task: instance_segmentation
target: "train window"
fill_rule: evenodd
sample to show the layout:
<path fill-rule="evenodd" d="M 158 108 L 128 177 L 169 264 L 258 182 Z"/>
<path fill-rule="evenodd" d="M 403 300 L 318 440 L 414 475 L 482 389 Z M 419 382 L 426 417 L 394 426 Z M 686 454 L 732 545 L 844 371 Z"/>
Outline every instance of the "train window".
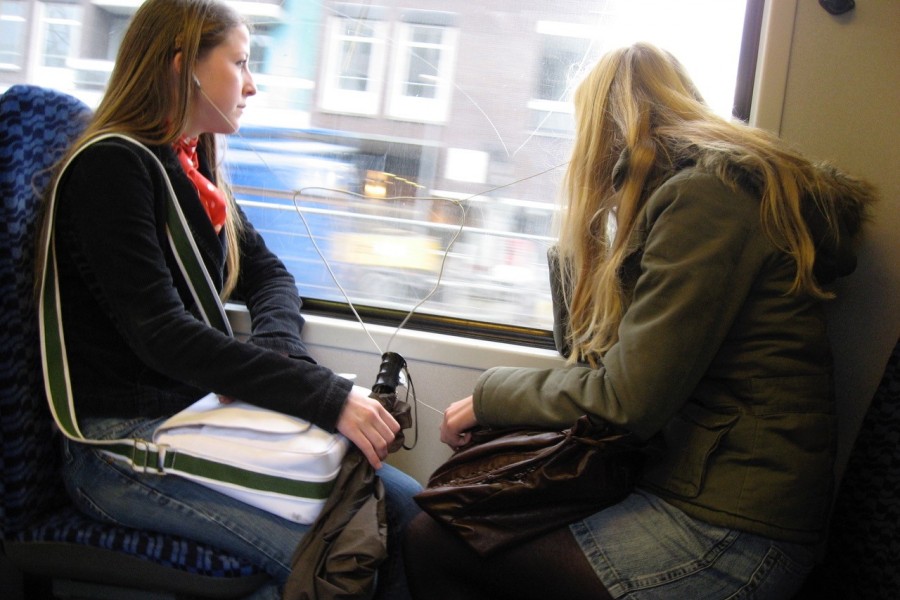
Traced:
<path fill-rule="evenodd" d="M 644 39 L 668 49 L 683 61 L 709 103 L 723 115 L 732 115 L 736 90 L 752 86 L 753 64 L 740 66 L 742 50 L 754 64 L 760 28 L 744 22 L 759 11 L 763 0 L 487 0 L 471 3 L 448 3 L 441 0 L 318 1 L 260 0 L 233 3 L 253 25 L 251 63 L 259 91 L 245 113 L 241 131 L 225 140 L 225 163 L 243 210 L 293 272 L 308 309 L 347 312 L 347 300 L 376 320 L 399 322 L 415 306 L 417 323 L 527 338 L 545 344 L 552 324 L 546 252 L 554 240 L 553 224 L 573 129 L 570 95 L 582 74 L 608 49 Z M 0 7 L 0 89 L 21 81 L 61 88 L 95 105 L 104 87 L 123 28 L 138 2 L 131 0 L 2 0 Z"/>

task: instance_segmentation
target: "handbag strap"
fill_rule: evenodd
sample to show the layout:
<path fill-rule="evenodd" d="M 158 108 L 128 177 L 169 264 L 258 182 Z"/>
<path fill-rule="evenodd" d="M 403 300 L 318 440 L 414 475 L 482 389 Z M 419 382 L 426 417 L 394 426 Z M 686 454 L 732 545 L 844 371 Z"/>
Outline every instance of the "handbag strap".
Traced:
<path fill-rule="evenodd" d="M 205 322 L 228 335 L 234 336 L 224 308 L 198 250 L 163 164 L 145 145 L 123 134 L 104 134 L 87 141 L 66 162 L 54 183 L 47 208 L 48 234 L 44 240 L 43 257 L 39 272 L 40 280 L 38 317 L 46 395 L 55 422 L 63 434 L 73 441 L 100 446 L 105 453 L 129 465 L 136 471 L 162 475 L 168 473 L 197 477 L 232 487 L 304 499 L 325 500 L 334 486 L 334 481 L 313 481 L 264 473 L 162 445 L 155 444 L 152 440 L 128 439 L 99 440 L 86 438 L 78 427 L 67 361 L 58 283 L 55 241 L 53 233 L 58 185 L 63 173 L 78 154 L 91 144 L 105 139 L 120 138 L 141 148 L 154 158 L 168 187 L 166 233 L 177 262 Z"/>
<path fill-rule="evenodd" d="M 87 439 L 81 432 L 76 418 L 65 344 L 59 291 L 54 231 L 58 185 L 63 173 L 77 156 L 93 143 L 112 138 L 124 140 L 144 150 L 157 164 L 168 188 L 166 233 L 180 270 L 196 302 L 204 322 L 228 335 L 233 335 L 226 313 L 198 250 L 163 164 L 145 145 L 123 134 L 109 133 L 87 140 L 66 162 L 54 182 L 46 212 L 48 235 L 44 238 L 43 260 L 39 267 L 40 285 L 38 299 L 38 312 L 45 390 L 54 420 L 63 434 L 74 441 L 104 446 L 105 450 L 132 464 L 136 470 L 163 472 L 167 462 L 174 461 L 174 451 L 168 457 L 150 441 L 137 439 L 100 440 Z M 200 469 L 208 468 L 199 464 Z"/>

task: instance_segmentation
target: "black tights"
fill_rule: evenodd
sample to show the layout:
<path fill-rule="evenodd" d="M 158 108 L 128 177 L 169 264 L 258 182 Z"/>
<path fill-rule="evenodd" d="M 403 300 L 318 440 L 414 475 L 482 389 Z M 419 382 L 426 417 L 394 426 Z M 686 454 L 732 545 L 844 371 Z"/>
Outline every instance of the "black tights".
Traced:
<path fill-rule="evenodd" d="M 408 525 L 404 547 L 407 576 L 413 598 L 419 600 L 489 600 L 513 599 L 517 600 L 559 598 L 570 600 L 610 600 L 609 596 L 567 527 L 562 528 L 487 558 L 480 557 L 455 535 L 423 512 Z"/>

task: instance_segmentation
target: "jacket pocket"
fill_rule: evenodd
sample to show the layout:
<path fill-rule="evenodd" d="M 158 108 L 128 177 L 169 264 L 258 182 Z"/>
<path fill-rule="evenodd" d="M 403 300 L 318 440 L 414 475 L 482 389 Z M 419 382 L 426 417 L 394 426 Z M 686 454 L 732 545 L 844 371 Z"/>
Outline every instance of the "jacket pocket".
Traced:
<path fill-rule="evenodd" d="M 718 448 L 722 440 L 740 416 L 734 413 L 716 413 L 696 403 L 689 403 L 675 415 L 663 430 L 663 434 L 666 445 L 664 455 L 659 461 L 648 468 L 645 474 L 645 482 L 665 489 L 670 492 L 686 498 L 696 498 L 701 492 L 706 475 L 708 462 Z"/>

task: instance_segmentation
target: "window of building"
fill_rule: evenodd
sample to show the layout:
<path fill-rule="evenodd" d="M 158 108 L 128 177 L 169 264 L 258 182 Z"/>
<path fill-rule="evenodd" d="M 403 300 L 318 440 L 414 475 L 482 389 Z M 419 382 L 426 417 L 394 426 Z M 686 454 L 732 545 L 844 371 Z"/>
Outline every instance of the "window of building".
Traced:
<path fill-rule="evenodd" d="M 4 0 L 0 5 L 0 69 L 7 70 L 19 70 L 24 67 L 26 34 L 27 30 L 27 3 L 21 0 Z"/>
<path fill-rule="evenodd" d="M 590 27 L 575 23 L 539 21 L 536 27 L 539 38 L 539 60 L 536 66 L 538 70 L 534 82 L 534 95 L 527 105 L 532 111 L 530 123 L 535 129 L 545 135 L 570 134 L 573 126 L 571 103 L 568 100 L 580 73 L 586 69 L 586 64 L 595 54 L 591 52 L 593 32 Z"/>
<path fill-rule="evenodd" d="M 60 68 L 66 67 L 68 59 L 74 56 L 79 32 L 81 8 L 76 5 L 45 3 L 43 7 L 43 19 L 42 64 L 47 67 Z"/>
<path fill-rule="evenodd" d="M 365 115 L 376 115 L 380 112 L 383 89 L 387 24 L 377 19 L 378 13 L 373 11 L 349 12 L 345 6 L 339 14 L 328 19 L 328 27 L 326 53 L 321 83 L 321 105 L 324 110 Z"/>
<path fill-rule="evenodd" d="M 453 26 L 455 14 L 422 11 L 403 16 L 405 21 L 397 24 L 397 34 L 395 38 L 393 61 L 393 81 L 390 93 L 389 116 L 398 119 L 428 122 L 446 122 L 448 115 L 452 91 L 458 30 Z"/>
<path fill-rule="evenodd" d="M 580 33 L 583 35 L 560 35 L 548 34 L 542 36 L 540 48 L 539 73 L 535 80 L 536 98 L 541 100 L 562 103 L 566 101 L 572 86 L 578 75 L 586 67 L 583 63 L 586 57 L 590 56 L 591 40 L 580 27 L 571 27 L 570 31 L 574 34 Z M 539 27 L 539 31 L 544 28 Z"/>

